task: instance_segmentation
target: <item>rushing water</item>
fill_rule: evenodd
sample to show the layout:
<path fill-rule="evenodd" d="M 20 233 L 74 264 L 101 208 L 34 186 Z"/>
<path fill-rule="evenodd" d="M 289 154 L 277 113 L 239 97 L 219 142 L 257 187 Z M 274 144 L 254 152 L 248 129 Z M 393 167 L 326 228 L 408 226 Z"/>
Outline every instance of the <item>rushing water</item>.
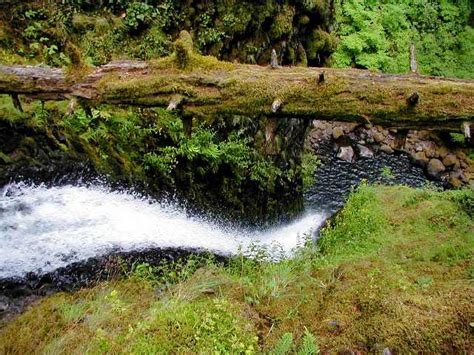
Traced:
<path fill-rule="evenodd" d="M 290 255 L 295 248 L 304 241 L 305 235 L 309 235 L 322 224 L 325 218 L 323 213 L 312 212 L 289 224 L 264 231 L 250 230 L 223 225 L 203 218 L 190 216 L 186 211 L 170 203 L 152 201 L 132 193 L 113 191 L 101 185 L 83 186 L 68 185 L 55 187 L 37 186 L 17 183 L 5 186 L 0 192 L 0 278 L 21 277 L 30 272 L 39 273 L 49 272 L 74 262 L 118 250 L 127 251 L 155 248 L 203 249 L 220 254 L 232 254 L 248 248 L 255 244 L 265 247 L 279 255 Z"/>

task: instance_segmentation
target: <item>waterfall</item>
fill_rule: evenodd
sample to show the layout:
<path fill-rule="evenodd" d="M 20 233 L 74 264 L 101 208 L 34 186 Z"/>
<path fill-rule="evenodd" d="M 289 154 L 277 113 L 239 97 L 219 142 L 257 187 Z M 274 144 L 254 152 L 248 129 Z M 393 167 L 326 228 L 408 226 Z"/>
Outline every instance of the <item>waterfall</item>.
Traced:
<path fill-rule="evenodd" d="M 116 191 L 101 185 L 77 186 L 73 185 L 57 186 L 30 185 L 23 183 L 16 183 L 5 186 L 0 192 L 0 278 L 21 277 L 30 272 L 45 273 L 78 261 L 82 261 L 95 256 L 105 255 L 113 251 L 132 251 L 152 248 L 203 249 L 219 254 L 231 255 L 247 249 L 255 244 L 266 248 L 281 256 L 291 256 L 296 247 L 303 242 L 305 236 L 309 235 L 322 224 L 325 218 L 324 213 L 316 212 L 309 213 L 288 224 L 265 230 L 249 230 L 221 223 L 198 216 L 191 215 L 177 204 L 166 201 L 157 202 L 130 192 Z"/>

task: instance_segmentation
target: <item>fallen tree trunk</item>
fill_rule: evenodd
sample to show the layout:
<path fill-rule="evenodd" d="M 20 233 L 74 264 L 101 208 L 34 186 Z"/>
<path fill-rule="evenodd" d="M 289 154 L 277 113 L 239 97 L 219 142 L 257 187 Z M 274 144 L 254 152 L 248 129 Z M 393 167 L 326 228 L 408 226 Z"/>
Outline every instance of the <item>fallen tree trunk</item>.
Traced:
<path fill-rule="evenodd" d="M 474 117 L 474 81 L 410 75 L 390 75 L 361 70 L 345 69 L 286 67 L 275 68 L 227 63 L 192 53 L 184 67 L 178 63 L 177 55 L 151 62 L 137 62 L 127 61 L 113 62 L 79 78 L 76 74 L 68 75 L 60 69 L 26 66 L 0 66 L 0 94 L 22 95 L 41 100 L 75 100 L 88 106 L 103 104 L 173 107 L 176 97 L 180 97 L 179 108 L 185 115 L 198 119 L 218 115 L 241 115 L 253 117 L 267 116 L 341 121 L 364 122 L 400 128 L 449 129 L 461 130 L 464 123 L 472 124 Z"/>

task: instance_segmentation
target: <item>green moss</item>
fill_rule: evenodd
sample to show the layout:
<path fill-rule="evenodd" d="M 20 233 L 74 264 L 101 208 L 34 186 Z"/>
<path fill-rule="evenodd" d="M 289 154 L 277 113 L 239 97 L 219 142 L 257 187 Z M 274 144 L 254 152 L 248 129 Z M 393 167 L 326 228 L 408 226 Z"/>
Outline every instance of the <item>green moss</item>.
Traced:
<path fill-rule="evenodd" d="M 112 60 L 128 58 L 147 59 L 161 57 L 169 54 L 172 49 L 170 45 L 172 39 L 176 38 L 180 30 L 185 29 L 192 33 L 197 46 L 202 53 L 232 60 L 248 61 L 250 56 L 260 62 L 266 61 L 262 55 L 270 46 L 269 39 L 276 44 L 283 39 L 291 46 L 294 43 L 306 43 L 306 31 L 297 28 L 304 25 L 292 19 L 303 17 L 308 20 L 307 12 L 321 11 L 312 5 L 308 6 L 311 10 L 301 7 L 298 2 L 288 1 L 278 4 L 271 2 L 232 2 L 212 1 L 204 7 L 201 3 L 191 7 L 183 1 L 162 0 L 158 6 L 137 2 L 119 5 L 106 5 L 110 10 L 101 10 L 94 6 L 88 8 L 78 3 L 64 4 L 46 4 L 41 8 L 36 4 L 11 5 L 9 11 L 13 15 L 13 19 L 0 16 L 0 21 L 5 20 L 5 28 L 16 26 L 12 31 L 6 31 L 7 40 L 12 42 L 11 53 L 26 61 L 48 61 L 49 65 L 60 66 L 69 63 L 86 63 L 92 65 L 101 65 Z M 48 39 L 48 49 L 53 43 L 57 48 L 57 59 L 44 55 L 42 46 L 37 47 L 39 38 Z M 73 54 L 70 48 L 78 48 L 77 54 Z M 322 17 L 329 17 L 327 13 L 319 12 Z M 11 32 L 17 37 L 12 39 Z"/>
<path fill-rule="evenodd" d="M 298 66 L 307 67 L 308 65 L 308 60 L 306 51 L 302 45 L 299 45 L 296 51 L 296 62 Z"/>
<path fill-rule="evenodd" d="M 302 170 L 303 188 L 306 190 L 313 186 L 315 182 L 315 173 L 317 169 L 321 164 L 321 161 L 315 156 L 313 152 L 304 152 L 302 156 L 302 161 L 301 166 Z"/>
<path fill-rule="evenodd" d="M 186 31 L 181 31 L 179 38 L 175 43 L 175 54 L 177 62 L 178 68 L 183 69 L 187 67 L 189 63 L 189 59 L 191 55 L 194 50 L 193 47 L 193 43 L 191 35 Z"/>
<path fill-rule="evenodd" d="M 318 54 L 327 53 L 332 53 L 336 48 L 336 40 L 334 36 L 320 29 L 314 29 L 309 37 L 309 38 L 306 50 L 307 56 L 309 60 L 314 60 L 318 58 Z"/>
<path fill-rule="evenodd" d="M 2 160 L 3 164 L 8 164 L 12 162 L 13 162 L 12 158 L 6 154 L 1 151 L 0 152 L 0 160 Z"/>
<path fill-rule="evenodd" d="M 75 30 L 81 32 L 94 31 L 98 34 L 103 34 L 109 31 L 109 23 L 110 19 L 105 17 L 93 16 L 89 14 L 79 13 L 75 13 L 72 18 L 72 25 Z"/>
<path fill-rule="evenodd" d="M 270 29 L 270 34 L 272 38 L 279 40 L 283 35 L 292 33 L 293 29 L 293 19 L 295 15 L 295 8 L 286 4 L 282 8 L 281 12 L 279 12 L 273 20 L 272 25 Z"/>
<path fill-rule="evenodd" d="M 0 95 L 0 120 L 8 121 L 12 122 L 21 121 L 27 119 L 28 115 L 25 113 L 23 113 L 18 110 L 14 107 L 13 102 L 10 96 L 8 95 Z"/>

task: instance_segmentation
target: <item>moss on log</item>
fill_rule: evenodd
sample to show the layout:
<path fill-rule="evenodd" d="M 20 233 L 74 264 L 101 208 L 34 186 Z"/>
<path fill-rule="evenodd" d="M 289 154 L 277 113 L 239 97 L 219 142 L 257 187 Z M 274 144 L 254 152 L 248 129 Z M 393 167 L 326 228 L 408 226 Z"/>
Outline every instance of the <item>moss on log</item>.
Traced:
<path fill-rule="evenodd" d="M 361 70 L 324 68 L 324 82 L 321 81 L 322 68 L 283 67 L 272 71 L 270 66 L 243 65 L 223 62 L 188 51 L 185 67 L 176 54 L 163 59 L 147 62 L 120 61 L 107 64 L 82 77 L 76 73 L 67 73 L 60 69 L 25 66 L 0 66 L 0 93 L 25 95 L 42 100 L 58 100 L 76 98 L 83 102 L 88 100 L 91 105 L 103 103 L 130 105 L 167 107 L 176 95 L 184 97 L 183 112 L 198 118 L 204 118 L 216 115 L 242 115 L 254 117 L 285 117 L 344 121 L 367 122 L 393 127 L 436 129 L 461 129 L 463 122 L 472 122 L 474 118 L 474 81 L 412 75 L 390 75 Z M 410 103 L 409 97 L 415 92 L 419 95 L 416 105 Z M 276 113 L 272 107 L 276 99 L 283 103 Z"/>

